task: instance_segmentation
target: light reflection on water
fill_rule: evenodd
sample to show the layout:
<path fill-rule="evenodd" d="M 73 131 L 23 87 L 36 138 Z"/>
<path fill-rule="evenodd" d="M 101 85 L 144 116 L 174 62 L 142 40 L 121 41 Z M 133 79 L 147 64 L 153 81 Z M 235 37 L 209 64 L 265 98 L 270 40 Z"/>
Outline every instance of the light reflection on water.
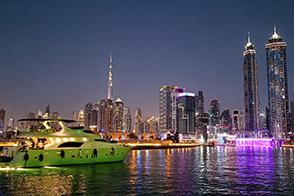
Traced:
<path fill-rule="evenodd" d="M 126 158 L 125 162 L 118 163 L 89 165 L 81 165 L 61 167 L 27 169 L 23 170 L 0 170 L 0 195 L 160 195 L 164 194 L 171 195 L 200 195 L 211 194 L 220 195 L 224 194 L 235 195 L 241 194 L 248 195 L 257 194 L 292 195 L 294 192 L 294 168 L 293 149 L 274 148 L 230 147 L 204 147 L 173 149 L 145 150 L 134 150 L 130 152 Z"/>

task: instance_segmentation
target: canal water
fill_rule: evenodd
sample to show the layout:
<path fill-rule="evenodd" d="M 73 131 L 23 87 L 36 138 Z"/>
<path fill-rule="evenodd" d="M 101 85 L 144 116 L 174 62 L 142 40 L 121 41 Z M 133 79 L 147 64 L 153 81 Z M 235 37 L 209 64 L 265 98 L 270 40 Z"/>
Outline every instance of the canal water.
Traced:
<path fill-rule="evenodd" d="M 294 149 L 258 147 L 240 147 L 219 146 L 215 147 L 204 147 L 173 149 L 134 150 L 129 153 L 124 162 L 107 164 L 78 165 L 74 166 L 41 168 L 17 170 L 0 170 L 0 195 L 103 195 L 107 196 L 112 195 L 294 195 Z"/>

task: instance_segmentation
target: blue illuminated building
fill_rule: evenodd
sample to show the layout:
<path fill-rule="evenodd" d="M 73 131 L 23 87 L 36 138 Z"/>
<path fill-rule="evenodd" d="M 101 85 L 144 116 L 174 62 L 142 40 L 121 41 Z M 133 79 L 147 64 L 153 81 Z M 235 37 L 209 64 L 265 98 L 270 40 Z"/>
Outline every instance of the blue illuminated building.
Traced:
<path fill-rule="evenodd" d="M 266 50 L 267 68 L 268 97 L 269 117 L 269 130 L 273 133 L 274 137 L 281 138 L 285 138 L 287 135 L 288 129 L 290 125 L 289 120 L 289 115 L 288 92 L 287 72 L 286 53 L 286 49 L 287 45 L 286 42 L 283 42 L 281 37 L 276 33 L 276 28 L 274 28 L 274 33 L 270 39 L 269 37 L 269 43 L 265 45 Z"/>
<path fill-rule="evenodd" d="M 178 112 L 177 118 L 178 118 L 177 122 L 177 126 L 179 134 L 184 134 L 195 133 L 195 94 L 193 93 L 183 92 L 185 93 L 179 93 L 178 96 L 178 103 L 177 114 Z"/>
<path fill-rule="evenodd" d="M 244 59 L 243 68 L 243 83 L 244 99 L 245 121 L 245 129 L 249 131 L 251 131 L 255 130 L 259 128 L 259 123 L 258 106 L 259 102 L 258 91 L 258 73 L 257 75 L 258 69 L 258 65 L 257 65 L 255 56 L 256 52 L 254 49 L 254 45 L 250 42 L 250 37 L 248 34 L 248 42 L 245 46 L 245 50 L 243 54 Z"/>

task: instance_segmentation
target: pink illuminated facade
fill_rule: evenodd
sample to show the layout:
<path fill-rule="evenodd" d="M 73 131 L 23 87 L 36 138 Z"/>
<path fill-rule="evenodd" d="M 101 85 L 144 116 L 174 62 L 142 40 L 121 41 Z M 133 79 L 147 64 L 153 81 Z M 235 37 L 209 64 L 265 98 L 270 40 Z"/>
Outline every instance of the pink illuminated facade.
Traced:
<path fill-rule="evenodd" d="M 237 139 L 236 140 L 236 146 L 265 146 L 270 147 L 274 145 L 274 143 L 273 139 L 254 138 L 239 138 Z"/>

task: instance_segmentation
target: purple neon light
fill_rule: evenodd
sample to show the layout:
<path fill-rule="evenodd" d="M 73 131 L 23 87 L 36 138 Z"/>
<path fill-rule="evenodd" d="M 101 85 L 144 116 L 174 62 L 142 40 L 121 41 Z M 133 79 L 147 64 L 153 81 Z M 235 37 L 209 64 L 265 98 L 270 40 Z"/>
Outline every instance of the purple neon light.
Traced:
<path fill-rule="evenodd" d="M 191 93 L 185 92 L 183 93 L 179 93 L 178 96 L 181 97 L 187 96 L 194 97 L 195 97 L 195 93 Z"/>
<path fill-rule="evenodd" d="M 272 140 L 274 139 L 269 139 L 253 138 L 237 138 L 236 141 L 236 146 L 267 146 L 269 147 L 273 146 L 274 141 Z"/>

